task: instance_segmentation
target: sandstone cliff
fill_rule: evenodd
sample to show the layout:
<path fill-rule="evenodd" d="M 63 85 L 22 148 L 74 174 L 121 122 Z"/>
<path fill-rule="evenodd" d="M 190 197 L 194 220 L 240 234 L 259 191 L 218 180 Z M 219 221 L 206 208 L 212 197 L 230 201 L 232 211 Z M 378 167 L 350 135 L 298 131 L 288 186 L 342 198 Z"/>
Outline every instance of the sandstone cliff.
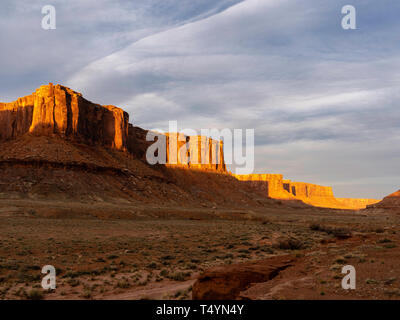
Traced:
<path fill-rule="evenodd" d="M 152 142 L 146 141 L 147 131 L 129 124 L 129 115 L 120 108 L 109 105 L 102 106 L 91 102 L 83 98 L 81 94 L 61 85 L 43 85 L 30 95 L 9 103 L 0 103 L 0 141 L 14 139 L 27 133 L 40 136 L 58 135 L 79 142 L 91 145 L 100 145 L 123 151 L 127 151 L 144 161 L 147 148 Z M 177 141 L 178 134 L 166 134 L 166 152 L 168 165 L 177 167 L 225 172 L 226 168 L 224 161 L 222 142 L 205 137 L 180 137 L 184 141 Z"/>
<path fill-rule="evenodd" d="M 333 192 L 332 187 L 318 185 L 309 183 L 299 182 L 293 182 L 290 180 L 286 180 L 285 183 L 288 189 L 292 195 L 306 203 L 316 206 L 324 207 L 337 208 L 345 208 L 343 209 L 353 208 L 342 203 L 338 201 L 334 196 Z"/>
<path fill-rule="evenodd" d="M 346 206 L 358 209 L 365 209 L 367 206 L 375 204 L 379 202 L 381 200 L 373 199 L 353 198 L 335 198 L 340 202 L 345 204 Z"/>
<path fill-rule="evenodd" d="M 166 157 L 167 165 L 200 170 L 209 170 L 222 172 L 226 172 L 226 166 L 224 161 L 223 142 L 219 141 L 203 136 L 186 136 L 181 133 L 168 133 L 166 136 Z"/>
<path fill-rule="evenodd" d="M 247 175 L 234 175 L 234 177 L 241 181 L 245 184 L 247 184 L 261 191 L 264 191 L 268 197 L 272 198 L 281 199 L 294 199 L 295 197 L 290 193 L 284 189 L 283 184 L 283 174 L 249 174 Z"/>
<path fill-rule="evenodd" d="M 11 103 L 0 103 L 0 139 L 5 140 L 18 137 L 28 132 L 37 135 L 47 135 L 56 134 L 70 138 L 89 144 L 99 144 L 121 150 L 127 150 L 128 122 L 129 118 L 128 114 L 121 109 L 114 106 L 101 106 L 90 102 L 83 98 L 80 94 L 60 85 L 54 85 L 51 84 L 42 86 L 30 95 L 19 99 Z"/>
<path fill-rule="evenodd" d="M 247 184 L 260 191 L 264 191 L 267 196 L 271 198 L 289 200 L 297 199 L 314 206 L 323 207 L 343 209 L 360 209 L 365 208 L 367 204 L 373 203 L 379 201 L 372 199 L 338 199 L 334 197 L 332 187 L 322 186 L 314 184 L 301 182 L 294 182 L 290 180 L 285 180 L 281 174 L 251 174 L 249 175 L 235 175 L 235 177 L 243 183 Z"/>

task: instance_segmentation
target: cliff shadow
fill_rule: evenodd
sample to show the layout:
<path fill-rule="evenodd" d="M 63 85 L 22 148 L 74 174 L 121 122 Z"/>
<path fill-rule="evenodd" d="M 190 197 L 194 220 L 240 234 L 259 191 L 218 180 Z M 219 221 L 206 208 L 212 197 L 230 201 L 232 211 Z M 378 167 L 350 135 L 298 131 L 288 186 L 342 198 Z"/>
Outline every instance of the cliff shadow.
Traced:
<path fill-rule="evenodd" d="M 33 105 L 29 105 L 31 106 L 19 107 L 18 106 L 17 110 L 0 110 L 0 140 L 4 141 L 7 140 L 16 138 L 23 135 L 29 131 L 32 122 L 33 112 Z"/>

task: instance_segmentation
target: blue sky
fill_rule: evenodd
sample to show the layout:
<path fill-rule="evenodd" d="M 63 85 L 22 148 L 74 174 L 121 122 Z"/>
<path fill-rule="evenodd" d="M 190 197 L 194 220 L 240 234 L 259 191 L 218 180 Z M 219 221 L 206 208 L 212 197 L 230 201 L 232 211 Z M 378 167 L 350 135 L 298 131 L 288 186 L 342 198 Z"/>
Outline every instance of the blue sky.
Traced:
<path fill-rule="evenodd" d="M 257 173 L 282 173 L 289 179 L 333 186 L 336 195 L 342 197 L 382 197 L 398 189 L 400 179 L 399 160 L 400 120 L 400 2 L 393 0 L 387 1 L 245 0 L 156 0 L 122 1 L 102 0 L 36 1 L 2 0 L 0 6 L 0 101 L 11 101 L 49 82 L 64 84 L 81 93 L 90 100 L 103 104 L 114 104 L 128 111 L 133 124 L 146 128 L 167 128 L 169 120 L 177 120 L 181 128 L 255 128 L 255 161 Z M 57 12 L 57 30 L 41 30 L 41 7 L 48 4 L 55 5 Z M 357 13 L 357 30 L 342 30 L 341 25 L 341 7 L 348 4 L 355 6 Z"/>

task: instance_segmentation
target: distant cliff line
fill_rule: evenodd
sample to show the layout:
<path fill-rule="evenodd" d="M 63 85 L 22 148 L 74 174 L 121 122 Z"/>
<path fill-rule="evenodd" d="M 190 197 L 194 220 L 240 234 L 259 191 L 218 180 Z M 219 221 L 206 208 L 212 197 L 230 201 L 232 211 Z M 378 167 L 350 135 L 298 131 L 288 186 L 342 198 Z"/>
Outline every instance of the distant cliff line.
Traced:
<path fill-rule="evenodd" d="M 335 198 L 332 187 L 326 186 L 322 186 L 314 184 L 302 182 L 294 182 L 290 180 L 284 180 L 282 174 L 251 174 L 247 175 L 233 175 L 239 180 L 259 190 L 265 191 L 268 197 L 277 199 L 288 200 L 300 200 L 306 203 L 314 206 L 341 209 L 363 209 L 367 206 L 379 202 L 379 200 L 373 199 L 338 198 Z"/>

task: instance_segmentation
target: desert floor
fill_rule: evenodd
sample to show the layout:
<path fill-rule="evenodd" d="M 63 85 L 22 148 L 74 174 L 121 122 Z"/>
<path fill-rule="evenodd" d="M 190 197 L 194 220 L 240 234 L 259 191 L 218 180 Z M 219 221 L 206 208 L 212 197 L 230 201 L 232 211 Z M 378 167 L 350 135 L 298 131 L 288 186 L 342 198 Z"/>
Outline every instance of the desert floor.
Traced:
<path fill-rule="evenodd" d="M 19 200 L 0 200 L 0 299 L 192 299 L 192 286 L 199 274 L 213 266 L 234 264 L 281 255 L 291 255 L 297 258 L 296 263 L 280 273 L 270 281 L 258 284 L 249 289 L 246 295 L 253 299 L 400 299 L 400 215 L 372 215 L 357 211 L 332 210 L 313 208 L 252 209 L 232 210 L 217 208 L 194 209 L 179 207 L 175 208 L 118 206 L 114 204 L 104 204 L 44 203 Z M 42 273 L 41 268 L 45 265 L 54 265 L 57 269 L 57 288 L 49 292 L 41 288 Z M 356 290 L 344 290 L 341 286 L 343 266 L 349 264 L 357 268 Z"/>

